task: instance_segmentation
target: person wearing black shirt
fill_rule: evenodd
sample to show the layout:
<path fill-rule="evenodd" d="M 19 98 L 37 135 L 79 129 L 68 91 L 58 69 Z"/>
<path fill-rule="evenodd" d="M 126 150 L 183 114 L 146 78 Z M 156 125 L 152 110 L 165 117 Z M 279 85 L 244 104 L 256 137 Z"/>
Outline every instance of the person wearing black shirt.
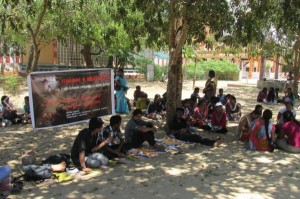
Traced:
<path fill-rule="evenodd" d="M 182 108 L 177 108 L 176 111 L 176 115 L 173 121 L 170 125 L 170 133 L 168 134 L 169 136 L 172 135 L 177 139 L 183 141 L 193 142 L 203 144 L 203 145 L 216 147 L 223 143 L 223 139 L 222 138 L 218 138 L 214 140 L 208 139 L 209 138 L 204 138 L 201 136 L 196 134 L 192 134 L 189 129 L 186 119 L 182 118 L 183 112 L 184 114 L 184 109 Z"/>
<path fill-rule="evenodd" d="M 89 120 L 89 128 L 86 128 L 80 131 L 75 140 L 72 147 L 71 152 L 71 158 L 75 166 L 82 170 L 88 172 L 92 170 L 89 168 L 105 168 L 105 165 L 109 164 L 108 163 L 108 158 L 106 157 L 102 154 L 97 152 L 101 148 L 108 143 L 112 142 L 113 138 L 109 137 L 104 141 L 97 145 L 97 137 L 104 123 L 100 118 L 95 117 Z"/>

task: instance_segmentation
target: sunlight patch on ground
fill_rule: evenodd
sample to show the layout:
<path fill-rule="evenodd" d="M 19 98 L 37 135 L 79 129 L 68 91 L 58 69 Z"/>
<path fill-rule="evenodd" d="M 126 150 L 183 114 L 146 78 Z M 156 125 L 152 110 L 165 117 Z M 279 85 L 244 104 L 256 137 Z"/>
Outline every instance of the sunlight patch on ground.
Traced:
<path fill-rule="evenodd" d="M 273 160 L 267 157 L 263 156 L 262 157 L 258 157 L 254 158 L 256 159 L 258 163 L 272 163 L 273 161 Z"/>
<path fill-rule="evenodd" d="M 267 197 L 267 196 L 255 193 L 240 193 L 238 194 L 234 194 L 237 196 L 234 198 L 239 199 L 267 199 L 272 197 Z"/>
<path fill-rule="evenodd" d="M 154 166 L 150 165 L 146 166 L 144 166 L 139 168 L 135 168 L 134 171 L 141 171 L 150 170 L 154 170 L 155 169 Z"/>
<path fill-rule="evenodd" d="M 189 170 L 187 169 L 169 168 L 162 168 L 166 174 L 173 176 L 181 176 L 181 175 L 189 172 Z"/>

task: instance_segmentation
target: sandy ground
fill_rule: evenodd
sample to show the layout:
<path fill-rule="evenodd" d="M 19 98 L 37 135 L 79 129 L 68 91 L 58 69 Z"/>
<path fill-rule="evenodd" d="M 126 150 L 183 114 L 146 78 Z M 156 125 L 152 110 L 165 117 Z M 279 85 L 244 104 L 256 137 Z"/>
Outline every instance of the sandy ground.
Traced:
<path fill-rule="evenodd" d="M 174 155 L 163 155 L 154 158 L 139 160 L 129 165 L 118 165 L 88 180 L 82 180 L 65 183 L 58 183 L 48 187 L 38 188 L 30 183 L 26 183 L 23 191 L 17 195 L 11 195 L 10 198 L 137 198 L 201 198 L 214 199 L 239 198 L 243 199 L 264 198 L 300 198 L 300 167 L 298 154 L 290 154 L 277 150 L 273 153 L 263 152 L 253 152 L 246 150 L 244 144 L 235 140 L 234 135 L 237 124 L 228 123 L 229 133 L 224 136 L 225 142 L 220 148 L 211 148 L 200 145 L 193 149 L 186 150 L 184 154 Z M 0 165 L 10 165 L 15 176 L 19 174 L 17 167 L 20 163 L 20 158 L 23 152 L 32 149 L 37 151 L 39 161 L 50 155 L 60 153 L 69 153 L 74 139 L 80 129 L 87 127 L 87 121 L 81 124 L 39 131 L 35 131 L 28 125 L 22 125 L 0 128 L 1 143 L 0 148 Z M 234 94 L 243 107 L 243 113 L 248 113 L 255 106 L 258 89 L 253 86 L 241 87 L 227 87 L 228 83 L 243 84 L 243 82 L 227 82 L 219 81 L 218 86 L 224 88 L 224 93 Z M 149 97 L 153 98 L 156 93 L 163 94 L 166 89 L 166 83 L 158 82 L 138 82 L 133 80 L 129 82 L 130 88 L 127 96 L 132 99 L 135 86 L 140 84 L 143 91 L 147 92 Z M 23 98 L 27 93 L 25 87 L 18 96 L 12 96 L 11 99 L 17 107 L 22 108 Z M 183 88 L 183 98 L 189 97 L 193 90 L 191 81 L 185 81 Z M 262 105 L 273 110 L 273 121 L 281 105 Z M 206 137 L 214 138 L 220 135 L 198 131 L 198 133 Z M 131 115 L 123 115 L 124 122 L 122 130 Z M 195 85 L 203 88 L 205 81 L 197 81 Z M 163 137 L 165 133 L 161 130 L 156 137 Z M 163 126 L 164 121 L 155 123 L 159 126 Z M 295 107 L 300 106 L 298 101 Z M 4 91 L 0 91 L 1 96 Z M 107 122 L 109 118 L 104 118 Z"/>

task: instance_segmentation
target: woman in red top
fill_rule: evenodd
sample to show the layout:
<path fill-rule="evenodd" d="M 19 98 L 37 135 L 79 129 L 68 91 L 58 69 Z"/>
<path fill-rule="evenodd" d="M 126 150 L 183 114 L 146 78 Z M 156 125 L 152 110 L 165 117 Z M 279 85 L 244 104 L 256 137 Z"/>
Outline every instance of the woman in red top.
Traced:
<path fill-rule="evenodd" d="M 226 114 L 223 109 L 222 103 L 221 102 L 217 102 L 219 103 L 216 103 L 214 112 L 212 114 L 212 118 L 211 123 L 213 130 L 217 133 L 222 133 L 224 134 L 228 132 L 227 128 L 226 127 Z"/>
<path fill-rule="evenodd" d="M 208 109 L 207 104 L 205 100 L 201 100 L 197 103 L 199 104 L 194 108 L 193 118 L 195 121 L 195 125 L 200 128 L 206 130 L 211 130 L 211 126 L 209 124 L 207 120 L 208 113 Z"/>

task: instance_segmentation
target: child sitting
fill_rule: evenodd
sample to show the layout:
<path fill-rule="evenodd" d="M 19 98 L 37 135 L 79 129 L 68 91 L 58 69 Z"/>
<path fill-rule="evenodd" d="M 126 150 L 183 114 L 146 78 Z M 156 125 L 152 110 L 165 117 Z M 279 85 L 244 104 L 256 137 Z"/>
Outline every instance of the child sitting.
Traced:
<path fill-rule="evenodd" d="M 161 101 L 161 98 L 159 94 L 156 94 L 154 98 L 154 101 L 150 102 L 148 106 L 147 113 L 147 117 L 150 119 L 162 119 L 164 117 L 165 113 L 163 105 Z"/>
<path fill-rule="evenodd" d="M 266 100 L 267 96 L 267 89 L 265 86 L 258 94 L 257 98 L 257 102 L 264 102 Z"/>
<path fill-rule="evenodd" d="M 23 124 L 27 124 L 31 123 L 30 107 L 29 101 L 29 97 L 27 95 L 24 99 L 24 103 L 25 103 L 23 107 L 23 108 L 25 112 L 22 118 L 22 122 Z"/>
<path fill-rule="evenodd" d="M 227 101 L 226 107 L 226 111 L 227 117 L 229 121 L 239 121 L 239 120 L 241 117 L 241 104 L 236 102 L 236 100 L 235 96 L 231 95 L 228 102 Z"/>
<path fill-rule="evenodd" d="M 222 104 L 223 105 L 227 104 L 226 103 L 226 96 L 223 92 L 223 90 L 221 87 L 219 90 L 219 94 L 217 96 Z"/>
<path fill-rule="evenodd" d="M 203 99 L 204 100 L 200 100 L 194 110 L 193 116 L 192 116 L 195 121 L 195 125 L 200 128 L 206 130 L 211 130 L 211 128 L 207 120 L 208 112 L 208 110 L 207 105 L 205 100 Z"/>
<path fill-rule="evenodd" d="M 226 127 L 226 114 L 223 109 L 222 103 L 221 102 L 217 102 L 215 106 L 215 109 L 213 113 L 212 114 L 212 118 L 211 122 L 212 128 L 216 133 L 222 133 L 224 134 L 228 132 L 227 128 Z"/>

